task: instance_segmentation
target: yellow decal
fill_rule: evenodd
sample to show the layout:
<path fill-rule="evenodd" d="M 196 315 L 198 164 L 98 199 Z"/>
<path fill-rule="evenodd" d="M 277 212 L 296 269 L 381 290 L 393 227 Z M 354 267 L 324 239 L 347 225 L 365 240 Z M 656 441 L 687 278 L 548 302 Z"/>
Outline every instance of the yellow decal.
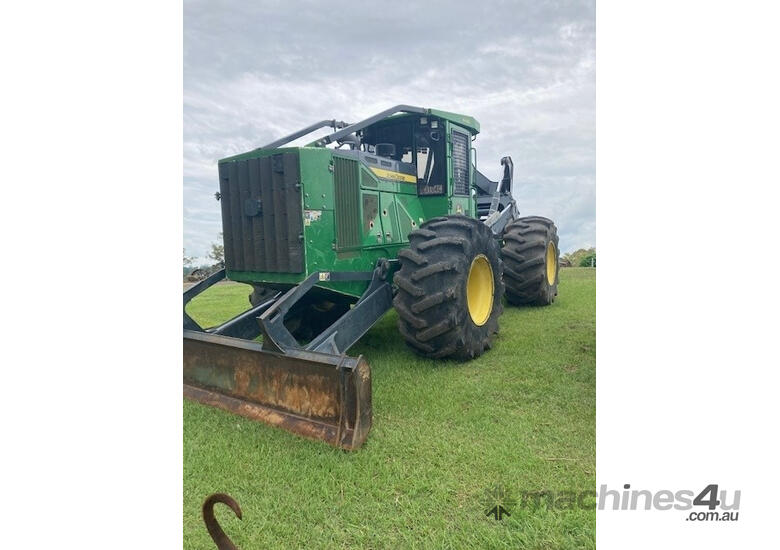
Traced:
<path fill-rule="evenodd" d="M 415 176 L 398 172 L 382 169 L 380 168 L 370 167 L 371 171 L 377 176 L 384 179 L 389 179 L 409 183 L 417 183 L 417 179 Z"/>

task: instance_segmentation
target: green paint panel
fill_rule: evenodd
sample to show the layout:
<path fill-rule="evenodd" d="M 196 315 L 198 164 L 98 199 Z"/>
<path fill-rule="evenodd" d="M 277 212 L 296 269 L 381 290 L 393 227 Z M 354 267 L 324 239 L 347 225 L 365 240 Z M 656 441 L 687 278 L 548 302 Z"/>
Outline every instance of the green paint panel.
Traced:
<path fill-rule="evenodd" d="M 398 222 L 395 205 L 395 195 L 391 193 L 380 193 L 380 199 L 381 217 L 384 240 L 385 244 L 401 243 L 400 232 L 398 226 Z"/>
<path fill-rule="evenodd" d="M 374 191 L 362 190 L 362 216 L 363 222 L 362 226 L 363 242 L 363 247 L 374 246 L 383 243 L 383 239 L 379 203 L 379 193 Z"/>
<path fill-rule="evenodd" d="M 400 233 L 400 237 L 403 242 L 408 242 L 408 235 L 414 228 L 412 224 L 413 220 L 411 216 L 406 209 L 404 205 L 400 200 L 396 200 L 396 202 Z"/>

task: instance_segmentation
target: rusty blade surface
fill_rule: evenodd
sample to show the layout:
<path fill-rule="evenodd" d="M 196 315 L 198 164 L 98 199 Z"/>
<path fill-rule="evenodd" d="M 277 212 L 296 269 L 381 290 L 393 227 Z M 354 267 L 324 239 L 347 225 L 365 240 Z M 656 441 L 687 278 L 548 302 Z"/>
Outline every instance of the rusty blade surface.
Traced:
<path fill-rule="evenodd" d="M 189 399 L 225 410 L 278 427 L 308 438 L 324 441 L 328 444 L 350 450 L 359 448 L 365 440 L 371 427 L 371 382 L 369 366 L 362 356 L 357 358 L 297 350 L 282 354 L 263 351 L 259 343 L 196 331 L 184 330 L 184 396 Z"/>

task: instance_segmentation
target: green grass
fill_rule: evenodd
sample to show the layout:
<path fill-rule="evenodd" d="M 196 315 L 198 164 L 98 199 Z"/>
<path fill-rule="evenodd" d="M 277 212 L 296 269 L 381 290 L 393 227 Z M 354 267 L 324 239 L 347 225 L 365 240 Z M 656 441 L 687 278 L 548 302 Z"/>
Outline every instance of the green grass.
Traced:
<path fill-rule="evenodd" d="M 227 492 L 239 501 L 245 517 L 239 521 L 225 506 L 217 505 L 217 517 L 234 542 L 243 549 L 286 548 L 595 548 L 595 510 L 512 509 L 512 516 L 501 521 L 485 516 L 484 492 L 499 484 L 515 495 L 523 491 L 595 491 L 595 269 L 562 269 L 558 300 L 550 308 L 505 308 L 495 347 L 471 363 L 426 360 L 411 353 L 397 333 L 395 311 L 389 312 L 349 353 L 365 355 L 372 368 L 374 423 L 364 448 L 349 453 L 195 403 L 184 403 L 184 548 L 214 548 L 199 514 L 203 499 L 212 492 Z M 188 310 L 198 320 L 209 325 L 225 320 L 246 307 L 249 287 L 237 283 L 216 286 L 194 300 Z"/>

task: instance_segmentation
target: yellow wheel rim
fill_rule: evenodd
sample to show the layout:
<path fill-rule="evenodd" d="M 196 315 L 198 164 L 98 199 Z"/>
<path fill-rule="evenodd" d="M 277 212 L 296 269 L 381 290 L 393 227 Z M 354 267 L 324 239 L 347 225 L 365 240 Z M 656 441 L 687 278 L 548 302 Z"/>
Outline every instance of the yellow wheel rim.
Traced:
<path fill-rule="evenodd" d="M 557 268 L 557 258 L 556 249 L 554 243 L 551 241 L 548 245 L 546 253 L 546 271 L 547 281 L 549 285 L 553 285 L 555 283 L 555 279 Z"/>
<path fill-rule="evenodd" d="M 480 254 L 474 258 L 470 268 L 467 283 L 467 300 L 469 313 L 472 320 L 477 326 L 481 326 L 486 323 L 491 313 L 493 304 L 494 288 L 493 272 L 490 263 L 485 255 Z"/>

